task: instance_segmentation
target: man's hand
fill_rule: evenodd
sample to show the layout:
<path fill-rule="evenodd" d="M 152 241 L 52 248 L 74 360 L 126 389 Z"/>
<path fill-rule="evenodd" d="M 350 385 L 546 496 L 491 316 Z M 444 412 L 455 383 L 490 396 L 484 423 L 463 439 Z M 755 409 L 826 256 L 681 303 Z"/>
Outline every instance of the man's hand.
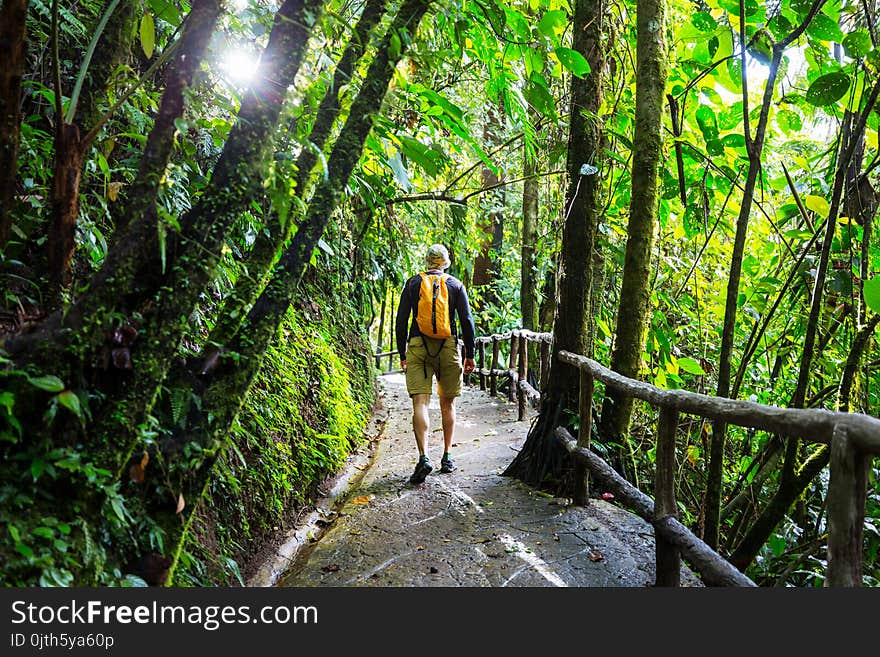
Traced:
<path fill-rule="evenodd" d="M 464 374 L 469 374 L 475 370 L 475 362 L 473 358 L 466 358 L 464 362 Z"/>
<path fill-rule="evenodd" d="M 401 368 L 405 373 L 407 366 L 407 362 L 405 358 L 403 359 L 401 359 Z"/>

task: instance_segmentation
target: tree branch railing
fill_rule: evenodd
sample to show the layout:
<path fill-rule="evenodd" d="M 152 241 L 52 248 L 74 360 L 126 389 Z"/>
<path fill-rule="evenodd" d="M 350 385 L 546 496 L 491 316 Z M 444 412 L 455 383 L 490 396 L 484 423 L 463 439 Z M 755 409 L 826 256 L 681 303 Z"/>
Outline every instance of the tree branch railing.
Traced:
<path fill-rule="evenodd" d="M 509 402 L 518 401 L 518 420 L 523 421 L 526 417 L 528 406 L 536 407 L 540 401 L 541 392 L 544 388 L 549 373 L 552 333 L 539 333 L 524 329 L 516 329 L 503 333 L 476 338 L 476 348 L 477 366 L 475 372 L 478 376 L 480 389 L 486 392 L 488 384 L 489 395 L 498 396 L 499 377 L 506 377 L 509 383 L 507 394 Z M 537 374 L 538 390 L 529 383 L 530 364 L 528 343 L 538 343 Z M 507 354 L 507 367 L 502 369 L 500 361 L 502 357 L 501 348 L 505 342 L 510 342 Z M 491 346 L 491 361 L 486 368 L 486 354 L 487 346 Z"/>
<path fill-rule="evenodd" d="M 830 477 L 827 501 L 828 515 L 828 554 L 825 587 L 854 587 L 862 585 L 862 549 L 867 469 L 871 458 L 880 454 L 880 420 L 864 414 L 843 413 L 817 409 L 782 408 L 747 401 L 708 396 L 683 390 L 667 390 L 623 376 L 584 356 L 560 350 L 558 360 L 578 368 L 581 373 L 581 425 L 591 409 L 594 384 L 596 380 L 660 409 L 656 451 L 656 470 L 654 482 L 654 501 L 621 477 L 589 448 L 588 437 L 575 440 L 565 428 L 557 428 L 555 433 L 576 460 L 583 463 L 590 472 L 626 504 L 655 527 L 657 585 L 678 586 L 681 555 L 691 564 L 708 585 L 754 586 L 753 582 L 697 537 L 675 517 L 677 508 L 675 485 L 675 439 L 680 413 L 686 413 L 746 428 L 757 429 L 831 446 Z M 586 497 L 587 481 L 584 477 L 576 483 L 582 489 L 574 495 Z"/>
<path fill-rule="evenodd" d="M 577 438 L 560 426 L 554 432 L 575 460 L 575 503 L 586 505 L 589 501 L 589 477 L 594 477 L 623 504 L 654 526 L 657 586 L 680 586 L 680 564 L 683 557 L 706 584 L 713 586 L 755 586 L 754 582 L 694 534 L 678 520 L 675 484 L 676 462 L 676 434 L 681 413 L 831 446 L 830 477 L 827 499 L 828 527 L 828 554 L 825 587 L 858 587 L 862 579 L 862 542 L 866 496 L 867 472 L 872 457 L 880 455 L 880 419 L 863 414 L 834 412 L 821 409 L 782 408 L 741 400 L 714 397 L 683 390 L 666 390 L 621 375 L 584 356 L 562 350 L 557 359 L 580 370 L 579 427 Z M 659 409 L 653 500 L 617 473 L 590 448 L 593 397 L 596 380 Z M 508 380 L 507 400 L 518 402 L 518 420 L 526 420 L 527 406 L 538 407 L 549 376 L 553 334 L 516 329 L 476 338 L 477 375 L 479 388 L 497 397 L 500 382 Z M 529 383 L 530 363 L 529 342 L 538 344 L 537 373 L 538 390 Z M 377 361 L 397 352 L 375 354 Z"/>

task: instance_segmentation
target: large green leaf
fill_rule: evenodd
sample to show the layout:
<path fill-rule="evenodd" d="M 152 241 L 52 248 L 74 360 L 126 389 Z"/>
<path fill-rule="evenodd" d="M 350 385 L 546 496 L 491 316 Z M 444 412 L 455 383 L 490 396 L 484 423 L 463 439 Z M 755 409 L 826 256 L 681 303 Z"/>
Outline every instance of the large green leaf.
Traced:
<path fill-rule="evenodd" d="M 800 131 L 802 127 L 802 121 L 800 115 L 791 110 L 784 109 L 779 111 L 776 115 L 776 122 L 783 131 L 788 134 Z"/>
<path fill-rule="evenodd" d="M 32 385 L 42 390 L 49 392 L 59 392 L 65 389 L 64 383 L 58 377 L 51 375 L 36 377 L 29 377 L 28 382 Z"/>
<path fill-rule="evenodd" d="M 706 374 L 699 362 L 692 358 L 688 357 L 677 358 L 677 364 L 680 369 L 691 374 L 698 375 L 702 375 Z"/>
<path fill-rule="evenodd" d="M 145 55 L 149 59 L 152 57 L 155 46 L 155 24 L 151 13 L 146 13 L 141 20 L 139 32 L 141 45 Z"/>
<path fill-rule="evenodd" d="M 846 35 L 842 42 L 847 56 L 853 58 L 860 58 L 865 56 L 872 48 L 871 38 L 866 30 L 862 29 L 851 32 Z"/>
<path fill-rule="evenodd" d="M 582 77 L 586 75 L 590 72 L 590 68 L 589 64 L 582 54 L 572 49 L 564 47 L 559 47 L 555 49 L 555 53 L 564 67 L 570 70 L 576 77 Z"/>
<path fill-rule="evenodd" d="M 836 71 L 822 76 L 816 79 L 810 86 L 806 94 L 806 101 L 815 106 L 825 106 L 834 103 L 845 95 L 851 83 L 851 79 L 849 75 L 842 71 Z"/>
<path fill-rule="evenodd" d="M 866 305 L 873 311 L 876 313 L 880 313 L 880 273 L 864 283 L 863 291 Z"/>
<path fill-rule="evenodd" d="M 830 41 L 839 42 L 843 40 L 843 33 L 836 21 L 822 13 L 818 13 L 812 20 L 806 31 L 810 36 L 823 41 Z"/>
<path fill-rule="evenodd" d="M 543 15 L 537 26 L 538 30 L 547 37 L 554 37 L 556 30 L 561 31 L 567 25 L 568 19 L 566 13 L 562 10 L 550 10 Z"/>

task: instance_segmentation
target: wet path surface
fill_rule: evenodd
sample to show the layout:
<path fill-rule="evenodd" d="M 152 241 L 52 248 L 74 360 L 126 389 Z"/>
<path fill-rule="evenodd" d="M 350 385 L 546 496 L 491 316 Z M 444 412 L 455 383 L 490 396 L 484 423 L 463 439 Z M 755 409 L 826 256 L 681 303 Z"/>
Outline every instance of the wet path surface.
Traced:
<path fill-rule="evenodd" d="M 466 387 L 457 403 L 458 422 L 452 452 L 458 469 L 450 474 L 438 474 L 442 440 L 438 402 L 433 396 L 430 411 L 432 429 L 427 450 L 435 469 L 420 486 L 407 483 L 417 457 L 411 426 L 411 406 L 401 374 L 381 377 L 382 407 L 373 419 L 373 426 L 386 423 L 375 461 L 343 504 L 327 521 L 333 524 L 320 539 L 303 552 L 280 582 L 281 586 L 469 586 L 492 587 L 519 586 L 621 586 L 640 587 L 653 585 L 653 528 L 638 517 L 602 500 L 593 500 L 588 508 L 576 507 L 500 475 L 525 440 L 529 422 L 516 422 L 516 406 Z M 683 570 L 682 585 L 694 584 L 693 575 Z"/>

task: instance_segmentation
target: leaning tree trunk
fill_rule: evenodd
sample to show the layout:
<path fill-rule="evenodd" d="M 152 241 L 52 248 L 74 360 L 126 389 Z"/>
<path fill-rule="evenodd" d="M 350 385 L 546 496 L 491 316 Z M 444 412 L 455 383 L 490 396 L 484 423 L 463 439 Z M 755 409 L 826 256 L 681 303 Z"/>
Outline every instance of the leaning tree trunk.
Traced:
<path fill-rule="evenodd" d="M 231 347 L 238 356 L 218 369 L 204 396 L 203 406 L 210 421 L 194 439 L 206 444 L 213 444 L 216 439 L 223 440 L 238 415 L 242 402 L 259 370 L 264 353 L 275 336 L 295 294 L 312 254 L 344 192 L 352 171 L 358 160 L 381 106 L 397 64 L 407 49 L 406 45 L 393 49 L 392 42 L 408 44 L 410 39 L 401 39 L 400 35 L 414 32 L 430 4 L 430 0 L 405 0 L 378 47 L 363 84 L 349 111 L 349 115 L 334 145 L 328 161 L 329 176 L 316 190 L 310 202 L 308 211 L 290 245 L 274 268 L 270 281 L 249 312 L 246 320 Z M 220 450 L 211 458 L 207 458 L 189 483 L 193 491 L 201 490 L 220 454 Z M 184 537 L 178 534 L 176 543 L 181 544 Z M 174 562 L 169 579 L 173 579 Z"/>
<path fill-rule="evenodd" d="M 10 233 L 17 177 L 17 164 L 20 139 L 21 101 L 21 86 L 26 54 L 26 20 L 29 0 L 4 0 L 0 12 L 0 61 L 4 62 L 0 68 L 0 251 L 6 246 Z"/>
<path fill-rule="evenodd" d="M 307 145 L 302 149 L 295 166 L 297 172 L 293 190 L 296 197 L 302 200 L 307 200 L 307 182 L 317 162 L 317 153 L 322 151 L 340 112 L 339 92 L 341 87 L 350 83 L 355 65 L 364 54 L 372 31 L 385 12 L 385 0 L 369 0 L 366 4 L 335 70 L 333 80 L 329 85 L 316 112 L 316 117 L 307 140 Z M 246 272 L 241 275 L 234 288 L 224 303 L 215 325 L 209 337 L 209 342 L 224 346 L 234 337 L 252 304 L 262 290 L 276 258 L 290 237 L 296 224 L 292 213 L 283 224 L 276 212 L 269 220 L 266 231 L 261 231 L 257 236 L 245 262 Z"/>
<path fill-rule="evenodd" d="M 770 108 L 782 55 L 786 47 L 802 34 L 826 0 L 816 0 L 802 23 L 782 40 L 774 44 L 757 127 L 753 137 L 750 130 L 750 114 L 748 100 L 748 85 L 746 48 L 741 48 L 740 66 L 743 98 L 743 113 L 744 133 L 749 160 L 748 172 L 736 225 L 736 230 L 727 287 L 719 358 L 717 396 L 722 397 L 729 396 L 739 288 L 744 250 L 755 187 L 761 170 L 761 160 Z M 703 537 L 709 546 L 714 548 L 718 546 L 726 424 L 720 420 L 713 423 L 704 506 L 705 519 Z M 740 43 L 745 44 L 745 16 L 740 19 Z"/>
<path fill-rule="evenodd" d="M 591 288 L 591 260 L 598 224 L 600 175 L 589 166 L 599 168 L 602 162 L 598 158 L 601 128 L 598 121 L 585 118 L 598 116 L 602 100 L 602 84 L 605 61 L 604 45 L 602 39 L 605 4 L 603 0 L 577 0 L 574 7 L 574 34 L 572 47 L 586 58 L 590 66 L 590 73 L 584 78 L 572 77 L 568 158 L 569 186 L 566 197 L 566 216 L 563 230 L 558 309 L 553 329 L 554 338 L 553 353 L 546 392 L 543 397 L 539 417 L 532 427 L 523 448 L 503 473 L 535 486 L 545 486 L 560 490 L 572 490 L 573 479 L 569 476 L 569 459 L 565 450 L 554 438 L 553 433 L 558 424 L 562 409 L 577 397 L 579 374 L 576 369 L 559 362 L 554 355 L 561 349 L 583 354 L 589 349 L 586 340 Z M 597 161 L 584 162 L 584 155 L 596 153 Z"/>
<path fill-rule="evenodd" d="M 644 347 L 650 295 L 650 264 L 657 221 L 658 193 L 658 174 L 662 153 L 662 126 L 667 70 L 665 0 L 645 0 L 637 4 L 637 61 L 635 127 L 628 232 L 614 352 L 611 361 L 611 369 L 626 377 L 638 378 Z M 633 409 L 633 398 L 611 389 L 607 393 L 603 407 L 600 433 L 604 440 L 621 445 L 615 459 L 624 466 L 621 472 L 637 486 L 638 480 L 634 462 L 629 452 L 631 443 L 627 437 Z"/>
<path fill-rule="evenodd" d="M 179 253 L 168 253 L 168 274 L 164 279 L 156 299 L 156 309 L 147 319 L 132 354 L 134 380 L 112 412 L 106 414 L 96 434 L 106 438 L 123 436 L 132 440 L 128 450 L 119 455 L 124 458 L 136 443 L 137 426 L 151 409 L 187 326 L 187 320 L 202 293 L 214 276 L 224 241 L 238 218 L 258 191 L 269 156 L 287 89 L 291 87 L 302 60 L 309 35 L 309 18 L 319 16 L 323 6 L 322 0 L 286 0 L 278 11 L 253 84 L 242 101 L 241 108 L 219 160 L 212 171 L 210 183 L 198 202 L 183 218 Z"/>

